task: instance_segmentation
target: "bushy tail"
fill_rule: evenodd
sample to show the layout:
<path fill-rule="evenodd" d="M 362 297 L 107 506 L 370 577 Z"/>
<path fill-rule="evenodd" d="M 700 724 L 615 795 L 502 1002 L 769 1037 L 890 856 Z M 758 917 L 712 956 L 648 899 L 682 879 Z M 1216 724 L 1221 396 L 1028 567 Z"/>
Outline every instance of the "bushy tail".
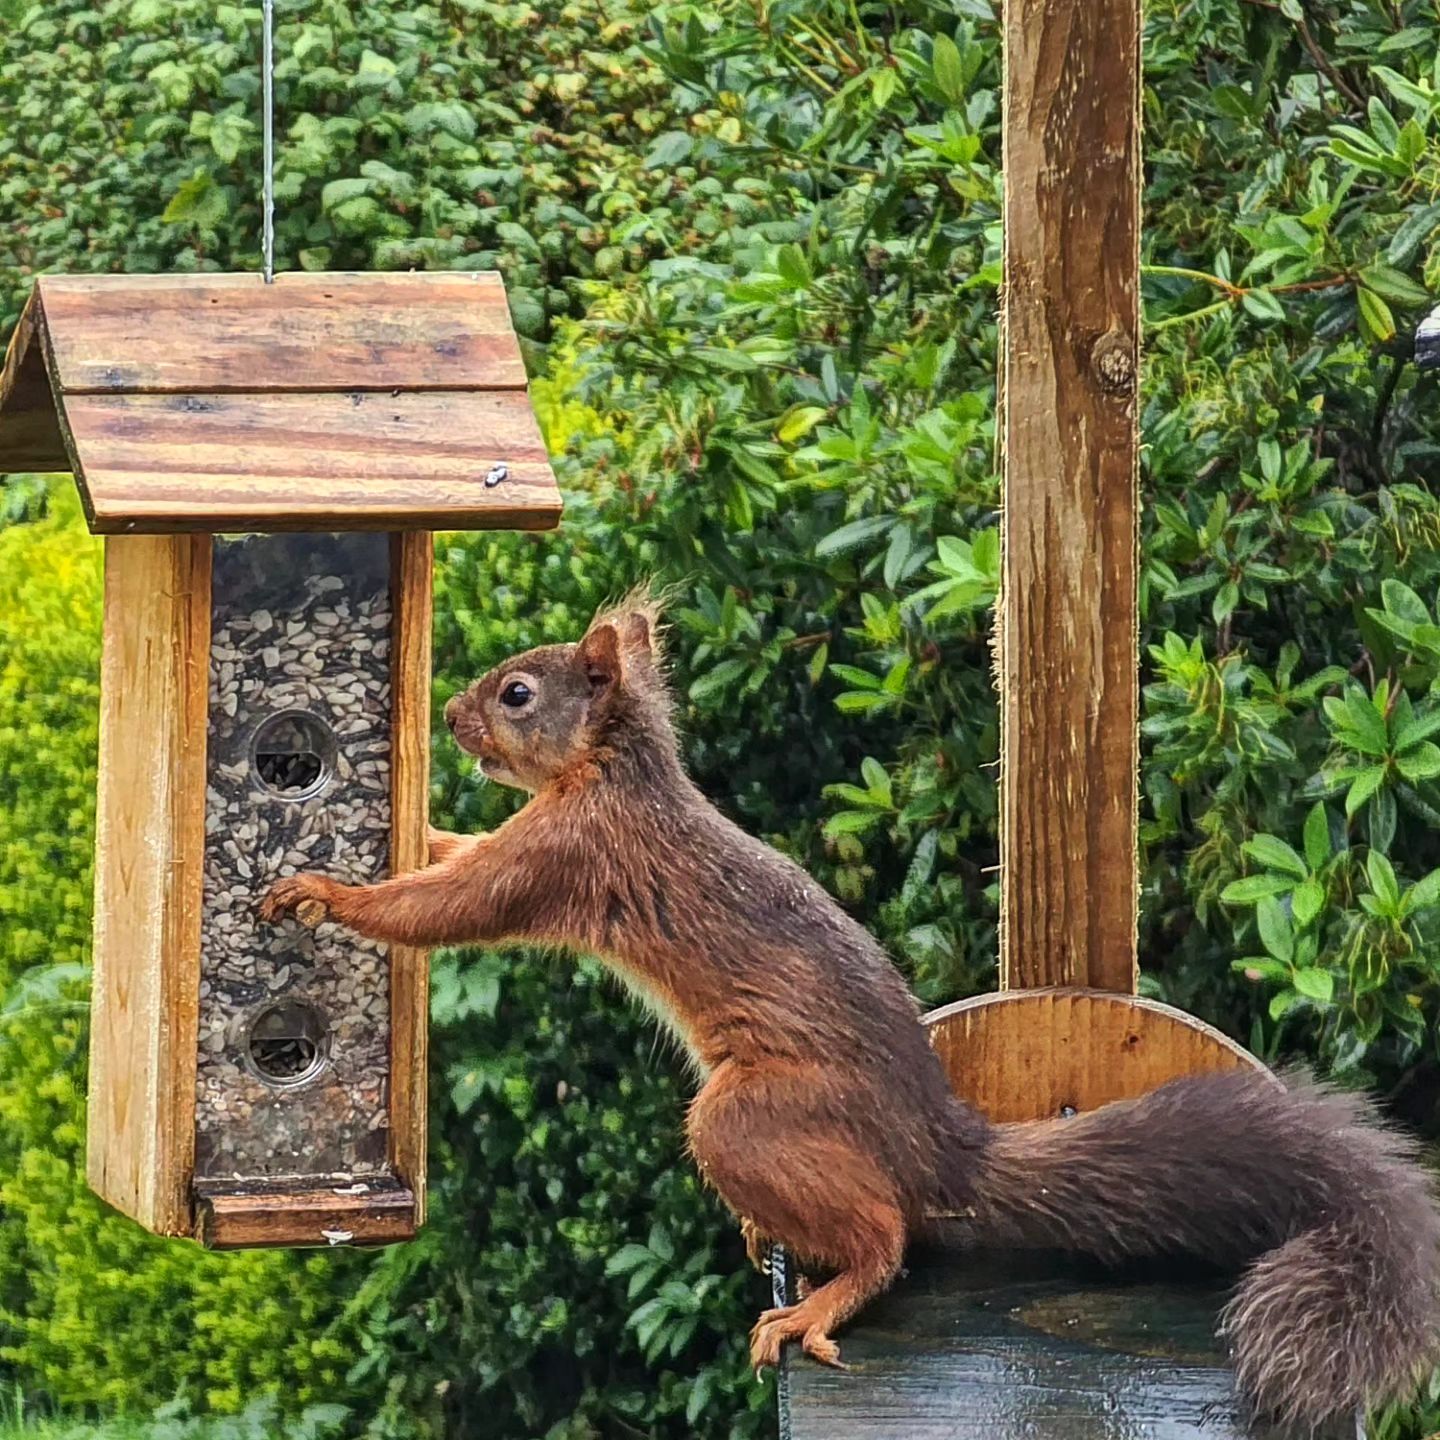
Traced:
<path fill-rule="evenodd" d="M 1384 1125 L 1364 1099 L 1294 1076 L 1284 1089 L 1257 1071 L 1178 1079 L 1137 1101 L 1122 1102 L 1069 1119 L 994 1128 L 968 1201 L 981 1244 L 1069 1248 L 1112 1262 L 1143 1255 L 1189 1253 L 1228 1266 L 1249 1265 L 1222 1317 L 1241 1385 L 1259 1407 L 1290 1423 L 1316 1424 L 1332 1416 L 1403 1396 L 1440 1356 L 1440 1222 L 1428 1179 L 1407 1142 Z"/>

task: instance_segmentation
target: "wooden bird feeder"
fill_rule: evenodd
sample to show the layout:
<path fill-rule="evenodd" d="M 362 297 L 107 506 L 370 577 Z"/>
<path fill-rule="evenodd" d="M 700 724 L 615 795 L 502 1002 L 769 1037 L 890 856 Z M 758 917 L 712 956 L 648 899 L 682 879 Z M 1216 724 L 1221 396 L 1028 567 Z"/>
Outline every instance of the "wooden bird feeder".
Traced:
<path fill-rule="evenodd" d="M 425 863 L 428 786 L 432 528 L 551 528 L 561 511 L 499 277 L 471 274 L 255 275 L 40 278 L 12 340 L 0 380 L 0 471 L 73 471 L 91 528 L 106 538 L 88 1173 L 97 1193 L 151 1230 L 223 1247 L 387 1242 L 411 1236 L 424 1213 L 427 983 L 426 952 L 364 941 L 330 925 L 261 924 L 256 907 L 275 878 L 311 868 L 360 884 Z"/>
<path fill-rule="evenodd" d="M 995 1122 L 1048 1120 L 1139 1096 L 1180 1075 L 1263 1065 L 1232 1041 L 1189 1015 L 1136 996 L 1138 881 L 1138 395 L 1140 327 L 1140 7 L 1136 0 L 1014 0 L 1003 8 L 1005 248 L 999 420 L 1003 450 L 1002 586 L 996 624 L 1002 729 L 1000 992 L 935 1010 L 925 1020 L 957 1094 Z M 1061 1262 L 946 1254 L 927 1257 L 845 1334 L 846 1376 L 787 1355 L 780 1380 L 781 1440 L 973 1440 L 1023 1434 L 1033 1440 L 1084 1440 L 1104 1434 L 1223 1440 L 1272 1433 L 1253 1427 L 1213 1333 L 1221 1295 L 1212 1288 L 1163 1283 L 1137 1290 Z M 789 1301 L 782 1260 L 776 1303 Z"/>

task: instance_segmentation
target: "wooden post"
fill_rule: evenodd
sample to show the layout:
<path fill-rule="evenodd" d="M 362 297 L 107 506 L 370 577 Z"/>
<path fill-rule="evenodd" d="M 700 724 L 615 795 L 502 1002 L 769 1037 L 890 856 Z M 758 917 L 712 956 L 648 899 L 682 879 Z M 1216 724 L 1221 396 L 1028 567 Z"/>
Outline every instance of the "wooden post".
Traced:
<path fill-rule="evenodd" d="M 429 531 L 396 534 L 391 540 L 393 620 L 392 667 L 393 724 L 391 869 L 394 875 L 425 867 L 428 856 L 428 842 L 433 536 Z M 422 947 L 390 946 L 391 1030 L 390 1162 L 414 1196 L 414 1225 L 421 1225 L 425 1219 L 428 1093 L 429 952 Z"/>
<path fill-rule="evenodd" d="M 1081 985 L 1131 993 L 1136 976 L 1137 696 L 1137 417 L 1140 190 L 1140 18 L 1138 0 L 1009 0 L 1004 17 L 1005 336 L 1001 378 L 1004 497 L 1002 588 L 997 631 L 1002 720 L 1001 821 L 1001 989 Z"/>
<path fill-rule="evenodd" d="M 211 536 L 179 535 L 172 537 L 114 537 L 106 541 L 90 1055 L 88 1180 L 99 1194 L 147 1227 L 165 1235 L 189 1234 L 195 1137 L 196 1017 L 205 835 L 207 670 L 210 635 Z"/>

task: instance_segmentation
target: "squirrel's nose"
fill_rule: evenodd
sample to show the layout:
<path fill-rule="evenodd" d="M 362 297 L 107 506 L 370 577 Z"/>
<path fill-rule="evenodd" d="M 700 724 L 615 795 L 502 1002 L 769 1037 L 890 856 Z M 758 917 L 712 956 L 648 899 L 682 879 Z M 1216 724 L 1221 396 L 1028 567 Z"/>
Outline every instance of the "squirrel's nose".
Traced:
<path fill-rule="evenodd" d="M 457 722 L 459 696 L 451 698 L 444 707 L 444 720 L 453 733 Z"/>

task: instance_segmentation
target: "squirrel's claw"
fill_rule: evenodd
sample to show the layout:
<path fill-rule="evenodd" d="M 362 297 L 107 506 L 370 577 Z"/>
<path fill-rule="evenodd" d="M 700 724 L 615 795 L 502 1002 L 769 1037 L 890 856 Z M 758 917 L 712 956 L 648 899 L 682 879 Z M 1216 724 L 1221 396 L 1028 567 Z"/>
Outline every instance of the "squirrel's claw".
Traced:
<path fill-rule="evenodd" d="M 769 1276 L 772 1270 L 771 1260 L 773 1245 L 770 1239 L 759 1232 L 754 1222 L 743 1218 L 740 1222 L 740 1232 L 746 1248 L 747 1257 L 751 1265 L 762 1274 Z"/>
<path fill-rule="evenodd" d="M 273 885 L 259 905 L 259 915 L 262 921 L 272 924 L 277 923 L 292 910 L 304 925 L 313 926 L 325 917 L 329 884 L 324 877 L 308 874 L 283 878 Z"/>
<path fill-rule="evenodd" d="M 750 1361 L 758 1376 L 763 1369 L 778 1367 L 783 1346 L 788 1341 L 799 1340 L 804 1353 L 819 1363 L 842 1371 L 850 1368 L 840 1360 L 839 1346 L 820 1325 L 815 1324 L 813 1310 L 808 1313 L 804 1304 L 776 1308 L 762 1313 L 750 1334 Z"/>

